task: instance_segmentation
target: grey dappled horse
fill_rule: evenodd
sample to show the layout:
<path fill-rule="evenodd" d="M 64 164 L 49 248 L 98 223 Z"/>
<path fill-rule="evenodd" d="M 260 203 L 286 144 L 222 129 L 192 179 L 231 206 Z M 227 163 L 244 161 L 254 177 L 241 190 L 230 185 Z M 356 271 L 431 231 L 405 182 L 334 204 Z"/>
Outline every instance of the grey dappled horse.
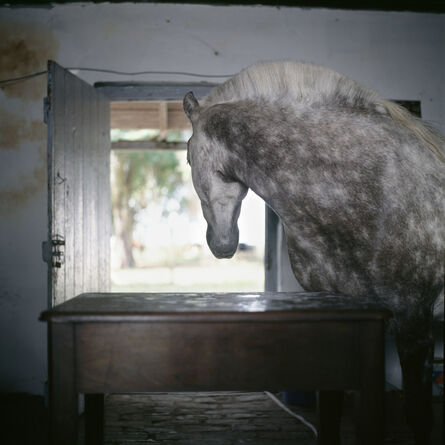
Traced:
<path fill-rule="evenodd" d="M 237 221 L 243 199 L 250 187 L 278 214 L 284 226 L 292 269 L 299 283 L 308 291 L 331 291 L 358 297 L 370 295 L 394 312 L 389 328 L 395 337 L 403 374 L 407 419 L 418 445 L 429 443 L 432 414 L 431 402 L 432 312 L 434 302 L 443 289 L 445 232 L 445 140 L 441 135 L 396 104 L 382 99 L 374 92 L 331 70 L 310 64 L 291 62 L 274 62 L 253 65 L 216 88 L 199 103 L 190 92 L 184 99 L 184 109 L 194 129 L 188 145 L 188 155 L 194 186 L 201 201 L 204 216 L 208 224 L 207 239 L 211 251 L 217 258 L 229 258 L 235 253 L 238 242 Z"/>

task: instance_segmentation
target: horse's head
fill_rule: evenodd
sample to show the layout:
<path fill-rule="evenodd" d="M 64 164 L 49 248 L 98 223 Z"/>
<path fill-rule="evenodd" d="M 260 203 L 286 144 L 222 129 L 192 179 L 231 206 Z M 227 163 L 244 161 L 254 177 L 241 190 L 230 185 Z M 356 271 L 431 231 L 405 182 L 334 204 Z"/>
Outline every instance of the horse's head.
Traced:
<path fill-rule="evenodd" d="M 188 143 L 188 161 L 192 170 L 192 178 L 194 187 L 200 199 L 203 213 L 208 225 L 207 232 L 207 242 L 212 253 L 218 258 L 231 258 L 237 250 L 239 234 L 237 222 L 240 213 L 242 200 L 246 195 L 248 188 L 233 177 L 229 172 L 229 155 L 223 143 L 204 130 L 206 118 L 205 110 L 200 107 L 193 93 L 188 93 L 183 100 L 184 110 L 193 127 L 193 134 Z"/>

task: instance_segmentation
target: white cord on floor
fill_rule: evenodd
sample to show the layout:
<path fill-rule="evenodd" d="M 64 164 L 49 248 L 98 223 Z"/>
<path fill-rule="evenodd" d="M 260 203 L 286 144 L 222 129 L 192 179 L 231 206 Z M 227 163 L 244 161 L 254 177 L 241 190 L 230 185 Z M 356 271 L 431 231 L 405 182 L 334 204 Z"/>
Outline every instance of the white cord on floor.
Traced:
<path fill-rule="evenodd" d="M 315 436 L 315 438 L 318 438 L 318 434 L 317 430 L 314 425 L 309 422 L 301 416 L 295 413 L 287 407 L 275 396 L 271 393 L 267 391 L 263 392 L 280 407 L 289 414 L 294 417 L 301 421 L 302 423 L 312 430 Z"/>

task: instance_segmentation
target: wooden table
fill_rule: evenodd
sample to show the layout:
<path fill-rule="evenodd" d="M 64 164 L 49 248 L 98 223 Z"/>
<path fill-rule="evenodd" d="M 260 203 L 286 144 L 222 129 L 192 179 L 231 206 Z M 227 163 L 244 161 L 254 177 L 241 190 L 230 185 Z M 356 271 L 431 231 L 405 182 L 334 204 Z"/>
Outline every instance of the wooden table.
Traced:
<path fill-rule="evenodd" d="M 89 444 L 103 443 L 104 394 L 111 393 L 237 390 L 255 391 L 300 390 L 319 390 L 319 443 L 333 445 L 340 442 L 339 433 L 342 391 L 346 389 L 357 390 L 359 395 L 356 426 L 358 441 L 361 445 L 376 445 L 383 442 L 384 359 L 384 321 L 391 313 L 373 302 L 325 293 L 132 294 L 83 294 L 43 313 L 40 318 L 49 324 L 49 368 L 51 420 L 51 439 L 53 445 L 76 444 L 78 417 L 78 394 L 85 393 L 86 437 Z"/>

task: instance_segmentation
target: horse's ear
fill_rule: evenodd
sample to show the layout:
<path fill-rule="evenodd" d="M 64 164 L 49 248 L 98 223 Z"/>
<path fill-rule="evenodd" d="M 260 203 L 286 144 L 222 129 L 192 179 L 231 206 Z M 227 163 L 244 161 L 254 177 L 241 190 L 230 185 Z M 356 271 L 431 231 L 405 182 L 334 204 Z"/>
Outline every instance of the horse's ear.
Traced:
<path fill-rule="evenodd" d="M 183 100 L 183 108 L 185 113 L 191 122 L 192 121 L 193 121 L 199 109 L 199 104 L 193 93 L 194 92 L 188 92 L 185 96 Z"/>

